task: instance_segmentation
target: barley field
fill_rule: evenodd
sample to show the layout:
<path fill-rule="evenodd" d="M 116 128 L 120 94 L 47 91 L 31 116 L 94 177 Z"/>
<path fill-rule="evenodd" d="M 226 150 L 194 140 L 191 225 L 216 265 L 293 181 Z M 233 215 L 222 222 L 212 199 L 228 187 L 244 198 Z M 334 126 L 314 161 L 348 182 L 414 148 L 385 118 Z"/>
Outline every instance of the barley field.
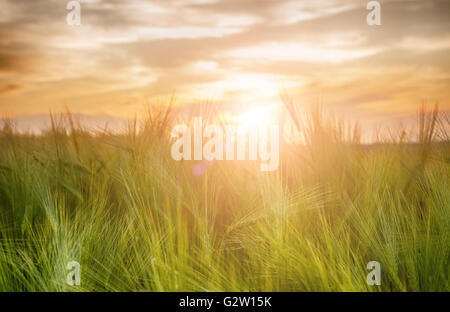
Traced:
<path fill-rule="evenodd" d="M 171 128 L 178 118 L 170 106 L 150 111 L 142 122 L 130 121 L 126 130 L 116 133 L 105 130 L 91 131 L 77 123 L 70 113 L 52 116 L 52 124 L 42 134 L 18 133 L 11 121 L 4 120 L 0 133 L 0 291 L 13 291 L 251 291 L 449 291 L 450 177 L 449 115 L 436 109 L 418 112 L 417 126 L 409 132 L 401 130 L 380 136 L 370 144 L 361 144 L 359 125 L 337 120 L 318 108 L 309 111 L 305 120 L 300 120 L 294 106 L 285 100 L 288 116 L 297 130 L 303 132 L 303 144 L 282 143 L 280 147 L 280 166 L 276 172 L 261 172 L 257 163 L 249 161 L 219 161 L 211 162 L 175 161 L 170 156 Z M 80 262 L 81 286 L 67 285 L 67 264 L 71 261 Z M 369 286 L 366 280 L 370 260 L 381 264 L 381 285 Z M 192 174 L 194 165 L 204 166 L 202 175 Z"/>

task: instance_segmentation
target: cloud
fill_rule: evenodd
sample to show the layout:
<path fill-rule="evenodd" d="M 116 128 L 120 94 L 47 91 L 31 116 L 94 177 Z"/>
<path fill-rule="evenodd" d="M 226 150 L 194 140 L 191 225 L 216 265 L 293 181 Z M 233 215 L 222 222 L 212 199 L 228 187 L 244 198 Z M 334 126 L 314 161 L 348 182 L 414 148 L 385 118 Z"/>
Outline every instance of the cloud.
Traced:
<path fill-rule="evenodd" d="M 9 83 L 4 84 L 0 84 L 0 95 L 3 94 L 10 93 L 18 90 L 22 88 L 22 86 L 18 84 L 11 83 Z"/>
<path fill-rule="evenodd" d="M 257 82 L 271 90 L 284 85 L 303 101 L 308 101 L 319 95 L 325 95 L 331 105 L 356 114 L 382 111 L 403 112 L 413 109 L 421 97 L 439 99 L 444 107 L 450 107 L 445 85 L 449 82 L 450 46 L 450 2 L 445 0 L 414 1 L 400 0 L 386 0 L 382 2 L 382 26 L 372 28 L 366 24 L 366 1 L 310 0 L 132 0 L 82 0 L 82 26 L 72 28 L 66 24 L 66 0 L 3 0 L 0 22 L 0 109 L 20 114 L 26 112 L 47 112 L 49 107 L 61 107 L 63 101 L 69 104 L 74 110 L 85 113 L 123 114 L 145 97 L 155 98 L 167 95 L 175 91 L 188 98 L 215 96 L 225 102 L 274 100 L 274 95 L 258 95 Z"/>

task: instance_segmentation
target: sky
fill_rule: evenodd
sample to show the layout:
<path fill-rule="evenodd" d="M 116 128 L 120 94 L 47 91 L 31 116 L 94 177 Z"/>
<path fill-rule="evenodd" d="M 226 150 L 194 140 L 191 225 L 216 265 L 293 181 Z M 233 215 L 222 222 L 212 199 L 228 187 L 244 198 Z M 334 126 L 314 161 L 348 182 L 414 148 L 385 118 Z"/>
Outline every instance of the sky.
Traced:
<path fill-rule="evenodd" d="M 178 105 L 202 102 L 219 103 L 223 106 L 245 111 L 247 107 L 280 104 L 279 91 L 283 90 L 302 108 L 319 101 L 327 109 L 362 122 L 382 124 L 413 117 L 422 101 L 432 104 L 438 101 L 442 110 L 450 110 L 450 0 L 381 0 L 381 26 L 369 26 L 366 21 L 368 1 L 356 0 L 112 0 L 81 0 L 81 24 L 75 27 L 67 24 L 67 0 L 0 0 L 0 115 L 24 120 L 32 124 L 51 111 L 58 112 L 69 108 L 73 113 L 93 118 L 129 118 L 141 110 L 143 103 L 166 101 L 174 93 Z"/>

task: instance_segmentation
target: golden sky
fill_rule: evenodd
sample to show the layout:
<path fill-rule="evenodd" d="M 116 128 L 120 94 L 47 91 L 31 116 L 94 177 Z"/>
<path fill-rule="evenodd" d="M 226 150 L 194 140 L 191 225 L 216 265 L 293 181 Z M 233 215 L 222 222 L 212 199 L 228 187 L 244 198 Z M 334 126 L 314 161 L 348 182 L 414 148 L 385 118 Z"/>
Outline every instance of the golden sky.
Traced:
<path fill-rule="evenodd" d="M 160 101 L 175 92 L 179 103 L 193 103 L 203 100 L 216 101 L 225 105 L 241 107 L 279 103 L 278 91 L 284 88 L 300 105 L 308 105 L 319 99 L 326 108 L 369 122 L 381 122 L 411 116 L 423 99 L 431 103 L 438 101 L 442 109 L 450 110 L 450 0 L 381 0 L 381 26 L 367 26 L 367 1 L 357 0 L 89 0 L 81 1 L 81 26 L 69 26 L 66 21 L 68 0 L 0 0 L 0 115 L 33 118 L 69 107 L 72 112 L 84 115 L 126 118 L 139 111 L 145 99 Z"/>

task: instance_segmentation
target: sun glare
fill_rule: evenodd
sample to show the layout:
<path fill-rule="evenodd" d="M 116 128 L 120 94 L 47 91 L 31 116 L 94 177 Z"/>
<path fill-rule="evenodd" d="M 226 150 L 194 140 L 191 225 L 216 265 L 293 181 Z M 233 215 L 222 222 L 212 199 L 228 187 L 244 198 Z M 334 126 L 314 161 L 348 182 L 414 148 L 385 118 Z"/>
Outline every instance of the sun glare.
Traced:
<path fill-rule="evenodd" d="M 244 125 L 249 126 L 255 126 L 261 124 L 267 124 L 271 122 L 271 111 L 270 107 L 258 107 L 248 111 L 237 116 L 237 122 Z"/>

